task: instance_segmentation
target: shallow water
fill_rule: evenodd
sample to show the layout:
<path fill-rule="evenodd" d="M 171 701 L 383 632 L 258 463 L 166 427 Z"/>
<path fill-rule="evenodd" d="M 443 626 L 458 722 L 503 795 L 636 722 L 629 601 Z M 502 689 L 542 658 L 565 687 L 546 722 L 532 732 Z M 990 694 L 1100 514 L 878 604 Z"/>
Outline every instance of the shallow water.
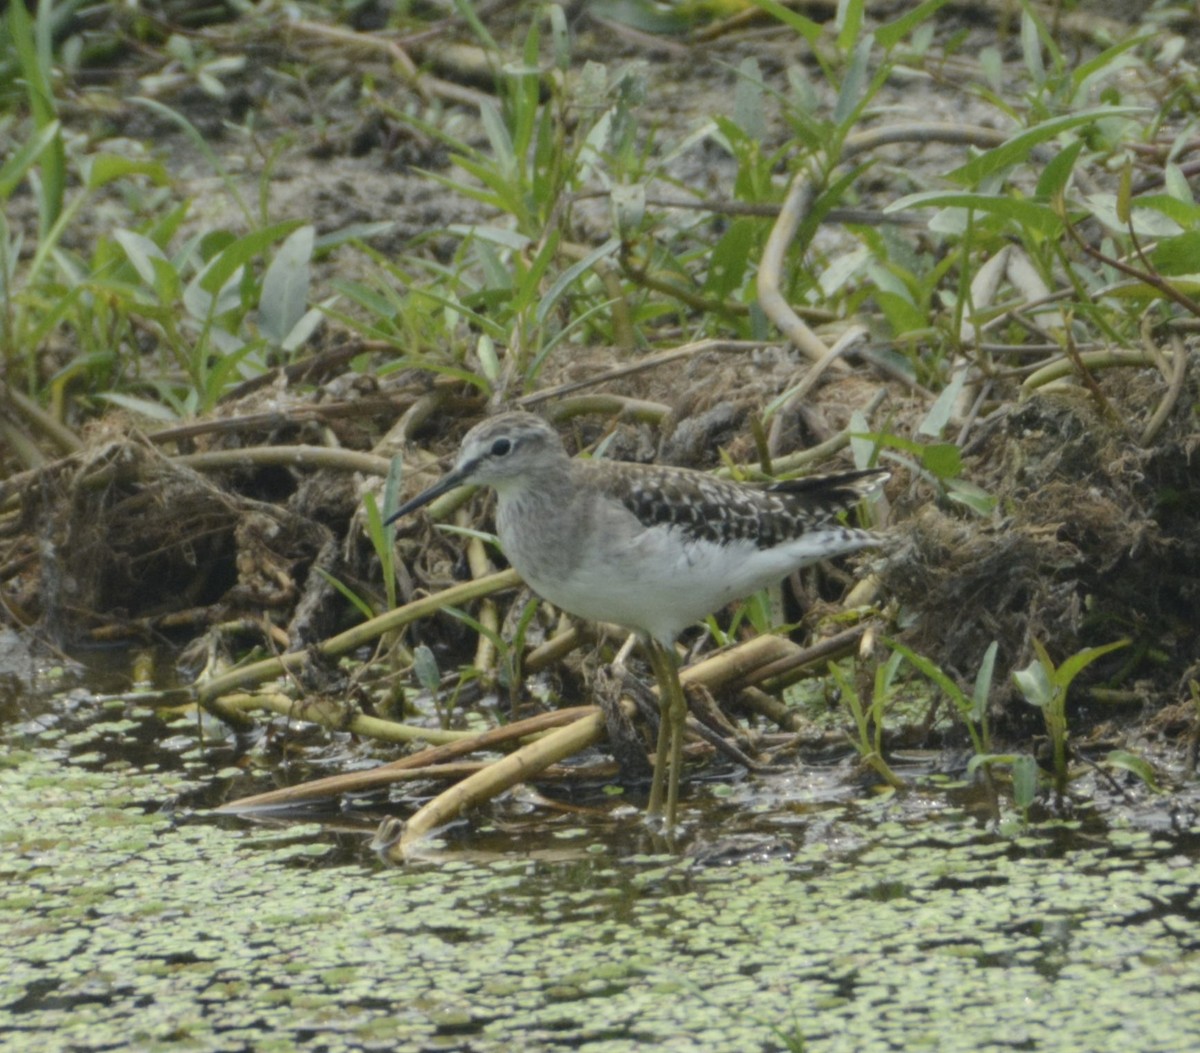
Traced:
<path fill-rule="evenodd" d="M 1182 1051 L 1200 1048 L 1200 838 L 1189 828 L 1195 802 L 1026 826 L 1015 818 L 998 828 L 977 816 L 972 793 L 946 780 L 924 779 L 924 789 L 856 799 L 837 768 L 692 786 L 685 834 L 671 852 L 647 835 L 635 806 L 596 799 L 586 811 L 557 814 L 519 794 L 493 817 L 452 831 L 425 861 L 388 869 L 366 847 L 380 813 L 348 812 L 319 821 L 214 819 L 209 808 L 241 774 L 222 752 L 198 748 L 195 718 L 171 721 L 121 703 L 99 704 L 83 691 L 7 726 L 1 774 L 4 891 L 0 903 L 0 1050 L 511 1050 L 989 1050 L 993 1049 Z"/>

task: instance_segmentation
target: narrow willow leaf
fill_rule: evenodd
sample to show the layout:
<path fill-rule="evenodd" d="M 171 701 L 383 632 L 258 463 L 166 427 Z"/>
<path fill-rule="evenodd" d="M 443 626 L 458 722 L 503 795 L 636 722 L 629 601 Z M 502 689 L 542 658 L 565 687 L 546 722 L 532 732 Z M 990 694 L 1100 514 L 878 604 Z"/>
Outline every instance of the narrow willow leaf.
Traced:
<path fill-rule="evenodd" d="M 998 641 L 993 641 L 986 650 L 977 673 L 972 694 L 972 717 L 977 720 L 981 719 L 985 714 L 993 676 L 995 661 L 998 651 Z"/>
<path fill-rule="evenodd" d="M 1041 40 L 1035 19 L 1029 11 L 1025 10 L 1022 14 L 1020 37 L 1025 65 L 1029 72 L 1035 84 L 1041 86 L 1045 81 L 1045 69 L 1042 52 Z"/>
<path fill-rule="evenodd" d="M 966 372 L 958 369 L 940 393 L 918 427 L 917 434 L 936 438 L 940 436 L 950 421 L 966 381 Z"/>
<path fill-rule="evenodd" d="M 864 9 L 863 0 L 838 0 L 834 24 L 838 27 L 837 46 L 844 51 L 848 51 L 858 40 L 863 25 Z"/>
<path fill-rule="evenodd" d="M 850 122 L 856 113 L 863 98 L 870 79 L 870 65 L 873 42 L 873 36 L 868 32 L 859 41 L 851 55 L 835 105 L 833 118 L 836 125 L 845 126 Z"/>
<path fill-rule="evenodd" d="M 281 245 L 264 274 L 260 296 L 258 317 L 260 330 L 275 345 L 282 346 L 307 311 L 310 285 L 310 269 L 315 233 L 313 226 L 305 225 L 294 230 Z"/>
<path fill-rule="evenodd" d="M 767 134 L 766 117 L 764 107 L 761 70 L 756 60 L 752 57 L 746 57 L 738 67 L 738 75 L 735 86 L 734 119 L 748 138 L 761 142 Z"/>

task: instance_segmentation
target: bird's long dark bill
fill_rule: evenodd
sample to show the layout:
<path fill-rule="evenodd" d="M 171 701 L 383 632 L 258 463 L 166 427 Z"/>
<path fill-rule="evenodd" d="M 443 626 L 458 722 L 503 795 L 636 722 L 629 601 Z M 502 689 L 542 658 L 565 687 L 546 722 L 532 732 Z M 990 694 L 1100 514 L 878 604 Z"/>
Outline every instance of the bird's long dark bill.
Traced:
<path fill-rule="evenodd" d="M 432 486 L 402 505 L 384 521 L 384 525 L 388 525 L 428 504 L 443 494 L 455 488 L 461 484 L 461 473 L 451 472 Z"/>

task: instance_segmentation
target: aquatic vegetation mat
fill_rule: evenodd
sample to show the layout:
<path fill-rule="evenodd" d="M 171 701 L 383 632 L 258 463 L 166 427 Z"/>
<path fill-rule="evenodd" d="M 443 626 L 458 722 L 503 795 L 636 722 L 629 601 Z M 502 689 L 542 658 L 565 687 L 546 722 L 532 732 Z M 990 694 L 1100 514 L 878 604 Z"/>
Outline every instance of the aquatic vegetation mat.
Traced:
<path fill-rule="evenodd" d="M 337 845 L 314 824 L 277 829 L 213 824 L 177 806 L 199 779 L 160 770 L 93 770 L 98 758 L 66 764 L 60 752 L 10 740 L 0 774 L 5 809 L 0 827 L 0 1050 L 456 1049 L 478 1051 L 573 1049 L 619 1052 L 653 1048 L 705 1051 L 882 1049 L 1176 1051 L 1200 1045 L 1200 884 L 1196 836 L 1055 822 L 998 838 L 954 806 L 906 816 L 898 798 L 832 809 L 811 825 L 779 824 L 770 851 L 687 857 L 618 851 L 584 827 L 558 830 L 555 859 L 528 858 L 516 842 L 489 859 L 448 850 L 438 863 L 386 869 L 365 850 L 363 834 Z"/>
<path fill-rule="evenodd" d="M 683 5 L 622 4 L 346 5 L 12 4 L 0 24 L 0 201 L 0 612 L 35 649 L 170 643 L 191 687 L 179 692 L 244 732 L 264 710 L 358 735 L 445 745 L 483 712 L 516 716 L 597 695 L 593 641 L 517 590 L 489 542 L 486 505 L 449 494 L 394 532 L 383 521 L 483 413 L 520 406 L 547 415 L 575 454 L 691 466 L 757 481 L 832 467 L 888 467 L 887 502 L 854 511 L 889 537 L 877 558 L 808 575 L 788 598 L 714 616 L 694 650 L 781 628 L 819 648 L 845 631 L 844 604 L 864 628 L 857 667 L 813 668 L 859 706 L 842 720 L 867 766 L 897 786 L 888 752 L 915 738 L 928 749 L 970 741 L 973 763 L 1026 808 L 1042 786 L 1035 735 L 1048 731 L 1059 799 L 1079 764 L 1103 763 L 1161 786 L 1139 740 L 1158 737 L 1195 760 L 1200 714 L 1193 611 L 1200 599 L 1196 442 L 1197 237 L 1194 11 L 1166 0 L 1103 17 L 1018 5 L 870 5 L 855 0 L 802 11 L 781 4 Z M 717 740 L 755 764 L 743 740 L 803 721 L 776 682 L 739 685 L 736 706 L 755 715 Z M 1017 686 L 1081 656 L 1069 699 Z M 899 695 L 924 691 L 914 667 L 941 691 L 923 717 Z M 1088 738 L 1118 722 L 1129 734 L 1094 750 Z"/>

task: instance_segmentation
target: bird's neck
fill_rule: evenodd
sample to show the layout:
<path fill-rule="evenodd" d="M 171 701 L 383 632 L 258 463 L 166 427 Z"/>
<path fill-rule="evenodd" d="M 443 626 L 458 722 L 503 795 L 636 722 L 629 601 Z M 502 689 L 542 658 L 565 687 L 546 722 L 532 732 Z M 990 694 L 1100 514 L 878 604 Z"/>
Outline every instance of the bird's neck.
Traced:
<path fill-rule="evenodd" d="M 497 532 L 502 547 L 509 559 L 527 579 L 541 569 L 543 564 L 557 564 L 571 550 L 570 527 L 572 502 L 576 495 L 569 472 L 564 464 L 529 471 L 519 479 L 495 487 L 498 496 L 496 519 Z"/>
<path fill-rule="evenodd" d="M 554 514 L 555 510 L 563 510 L 570 501 L 573 489 L 569 472 L 558 464 L 541 468 L 533 468 L 518 478 L 493 485 L 498 497 L 498 519 L 506 520 L 538 514 Z"/>

